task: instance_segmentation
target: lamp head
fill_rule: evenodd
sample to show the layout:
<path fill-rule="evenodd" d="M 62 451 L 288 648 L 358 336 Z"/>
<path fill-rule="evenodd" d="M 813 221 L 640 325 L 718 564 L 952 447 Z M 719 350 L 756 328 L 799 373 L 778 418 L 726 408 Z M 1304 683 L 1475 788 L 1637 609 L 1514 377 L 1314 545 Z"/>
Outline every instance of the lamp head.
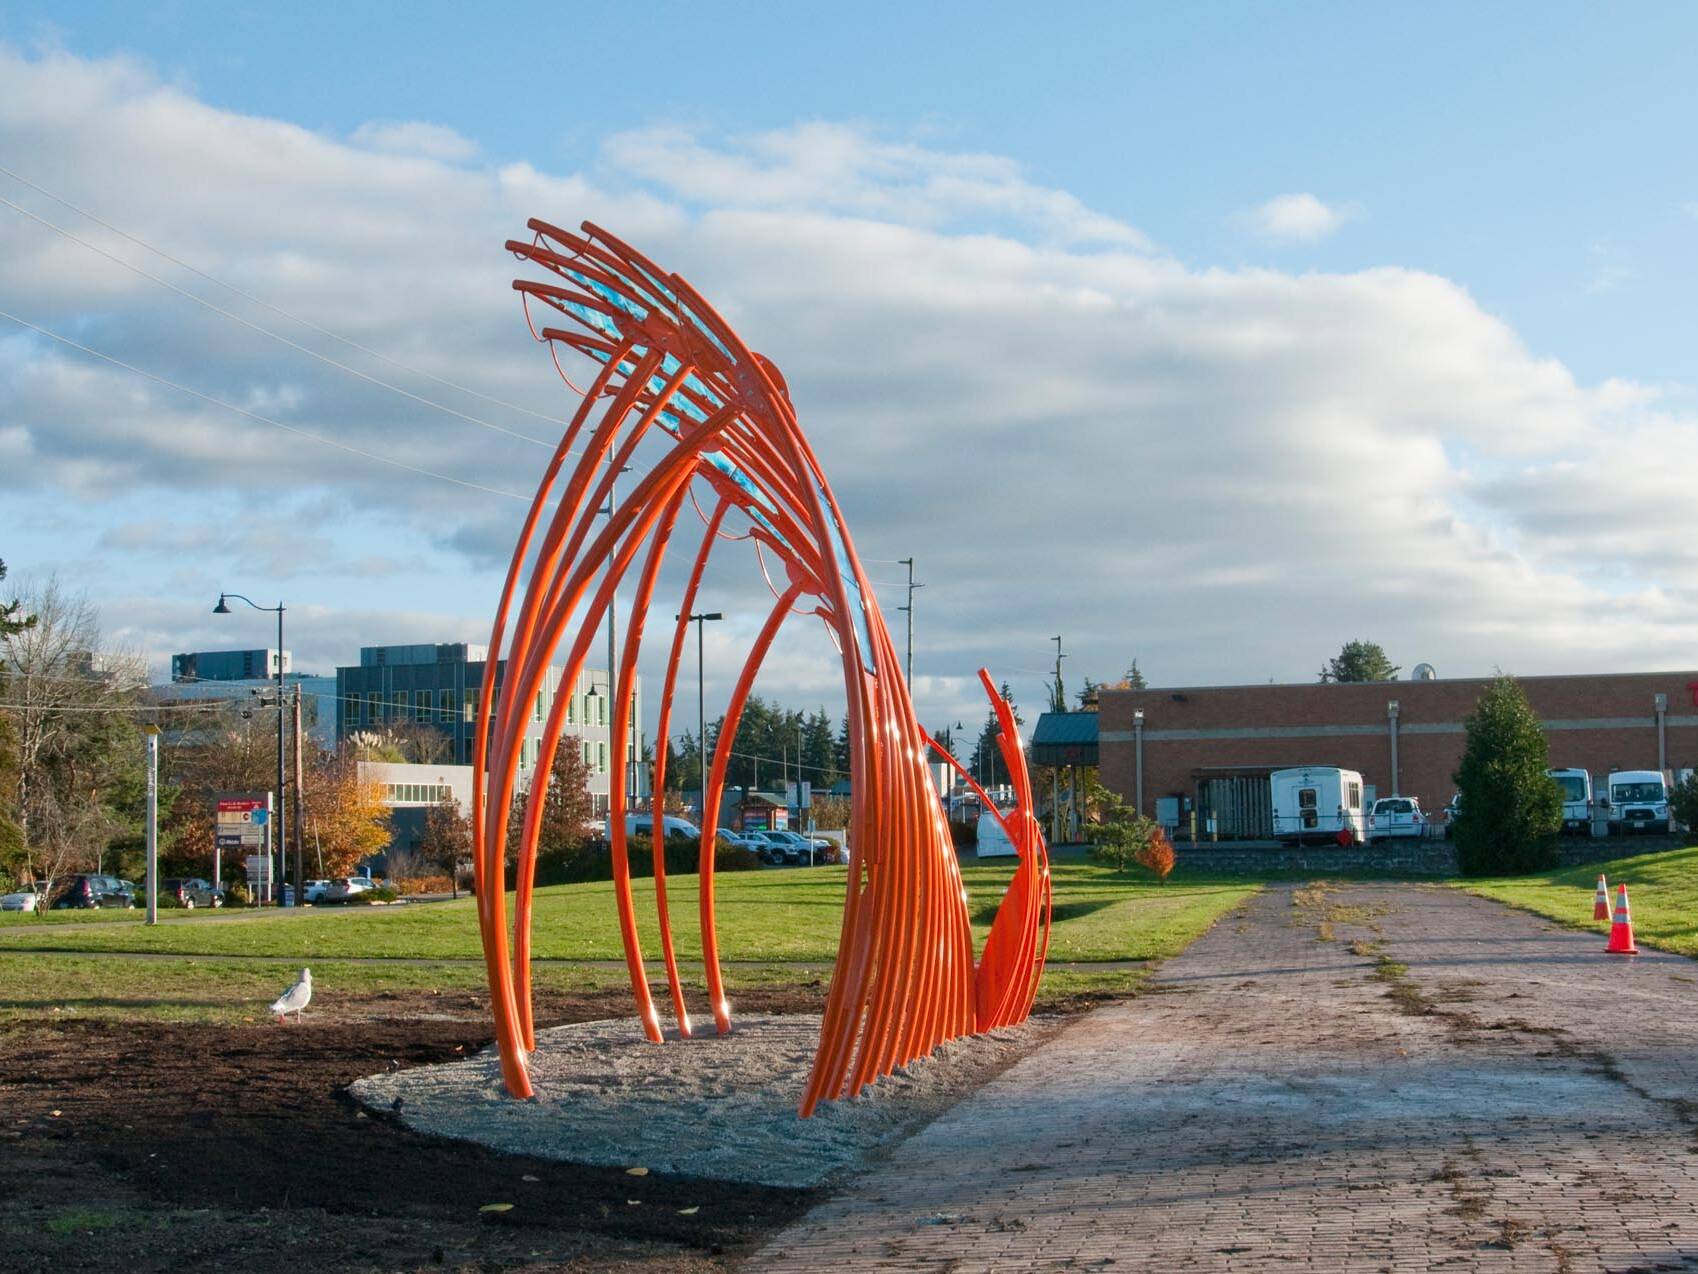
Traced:
<path fill-rule="evenodd" d="M 218 601 L 212 613 L 220 615 L 232 613 L 226 603 L 225 594 L 221 593 Z"/>

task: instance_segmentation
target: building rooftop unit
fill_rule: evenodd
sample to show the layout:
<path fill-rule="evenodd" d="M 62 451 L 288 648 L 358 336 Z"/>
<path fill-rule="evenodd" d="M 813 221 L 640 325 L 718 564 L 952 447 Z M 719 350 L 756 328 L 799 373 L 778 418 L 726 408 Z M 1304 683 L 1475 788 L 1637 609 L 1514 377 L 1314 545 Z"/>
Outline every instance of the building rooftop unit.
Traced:
<path fill-rule="evenodd" d="M 360 667 L 427 665 L 445 663 L 481 662 L 487 659 L 487 647 L 463 642 L 365 646 L 360 648 Z"/>

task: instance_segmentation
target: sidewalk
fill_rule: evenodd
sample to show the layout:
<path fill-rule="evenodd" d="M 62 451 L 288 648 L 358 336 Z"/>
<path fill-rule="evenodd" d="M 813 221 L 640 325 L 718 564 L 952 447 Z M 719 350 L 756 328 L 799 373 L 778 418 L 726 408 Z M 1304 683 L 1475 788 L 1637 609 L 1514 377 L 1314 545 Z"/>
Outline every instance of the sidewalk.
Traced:
<path fill-rule="evenodd" d="M 1698 1269 L 1698 964 L 1676 957 L 1604 958 L 1600 940 L 1447 888 L 1376 884 L 1328 891 L 1271 888 L 1166 965 L 1149 995 L 1094 1012 L 962 1103 L 770 1243 L 747 1266 L 762 1271 L 841 1269 L 1512 1270 Z"/>

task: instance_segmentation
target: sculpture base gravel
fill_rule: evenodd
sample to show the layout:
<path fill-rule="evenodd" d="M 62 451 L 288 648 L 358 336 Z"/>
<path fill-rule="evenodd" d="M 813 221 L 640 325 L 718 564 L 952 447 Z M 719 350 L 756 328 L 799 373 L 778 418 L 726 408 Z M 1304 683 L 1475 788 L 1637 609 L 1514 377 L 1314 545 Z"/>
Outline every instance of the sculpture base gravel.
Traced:
<path fill-rule="evenodd" d="M 823 1103 L 808 1121 L 795 1113 L 817 1045 L 820 1019 L 814 1015 L 738 1017 L 729 1036 L 706 1033 L 650 1045 L 634 1019 L 601 1020 L 541 1030 L 530 1066 L 537 1099 L 523 1103 L 506 1096 L 494 1047 L 463 1061 L 380 1074 L 356 1081 L 349 1090 L 357 1100 L 424 1132 L 478 1143 L 500 1151 L 571 1161 L 789 1187 L 815 1186 L 931 1121 L 962 1096 L 1030 1050 L 1048 1032 L 1032 1024 L 958 1040 L 867 1088 L 854 1100 Z"/>

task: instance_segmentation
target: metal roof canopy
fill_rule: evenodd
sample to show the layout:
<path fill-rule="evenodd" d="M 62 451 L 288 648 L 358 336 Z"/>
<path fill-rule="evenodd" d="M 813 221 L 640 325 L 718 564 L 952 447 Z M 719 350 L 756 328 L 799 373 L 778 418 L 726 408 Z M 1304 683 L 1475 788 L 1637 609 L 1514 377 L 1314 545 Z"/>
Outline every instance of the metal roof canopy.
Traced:
<path fill-rule="evenodd" d="M 1034 764 L 1050 766 L 1084 765 L 1093 766 L 1098 765 L 1098 725 L 1100 713 L 1081 711 L 1062 713 L 1048 712 L 1041 714 L 1034 728 L 1031 744 L 1031 759 Z"/>

